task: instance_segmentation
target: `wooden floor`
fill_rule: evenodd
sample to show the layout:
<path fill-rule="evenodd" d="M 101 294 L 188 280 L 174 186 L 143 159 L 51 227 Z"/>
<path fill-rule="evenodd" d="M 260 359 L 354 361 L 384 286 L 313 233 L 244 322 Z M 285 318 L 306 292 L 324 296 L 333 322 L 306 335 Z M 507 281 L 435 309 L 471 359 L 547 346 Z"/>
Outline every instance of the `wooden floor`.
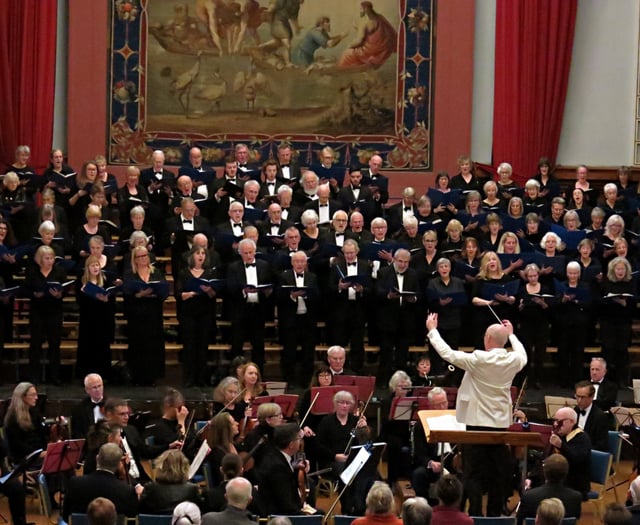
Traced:
<path fill-rule="evenodd" d="M 34 497 L 27 497 L 27 521 L 40 525 L 45 525 L 57 523 L 58 513 L 54 510 L 54 515 L 50 518 L 44 516 L 40 513 L 38 500 Z M 625 482 L 617 488 L 618 495 L 621 503 L 625 500 L 629 483 L 628 482 L 632 467 L 632 461 L 628 460 L 624 460 L 620 462 L 618 471 L 616 474 L 616 482 Z M 582 517 L 579 521 L 580 525 L 601 525 L 601 522 L 597 515 L 595 505 L 589 502 L 585 502 L 582 506 Z M 0 512 L 6 519 L 10 520 L 10 516 L 9 512 L 7 499 L 4 497 L 0 497 Z M 320 497 L 317 502 L 317 508 L 328 511 L 333 501 L 325 497 Z M 605 505 L 616 501 L 613 490 L 608 490 L 605 496 Z M 518 499 L 517 495 L 514 495 L 510 502 L 514 507 Z M 338 502 L 334 514 L 340 514 L 340 506 Z M 398 497 L 396 501 L 398 510 L 402 502 Z M 0 525 L 4 523 L 0 517 Z"/>

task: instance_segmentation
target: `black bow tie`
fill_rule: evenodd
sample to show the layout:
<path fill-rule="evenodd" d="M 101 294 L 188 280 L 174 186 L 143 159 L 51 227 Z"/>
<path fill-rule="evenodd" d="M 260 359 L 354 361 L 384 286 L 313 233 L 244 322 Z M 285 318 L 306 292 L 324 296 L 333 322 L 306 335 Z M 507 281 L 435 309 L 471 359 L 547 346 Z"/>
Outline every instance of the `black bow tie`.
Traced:
<path fill-rule="evenodd" d="M 267 185 L 270 186 L 275 186 L 275 182 L 267 182 Z"/>
<path fill-rule="evenodd" d="M 405 272 L 396 272 L 396 275 L 399 276 L 403 276 Z"/>
<path fill-rule="evenodd" d="M 583 416 L 587 414 L 586 413 L 587 411 L 583 409 L 577 409 L 577 412 L 578 414 Z"/>
<path fill-rule="evenodd" d="M 240 223 L 234 223 L 233 225 L 234 229 L 235 227 L 240 228 L 242 227 L 242 224 Z"/>
<path fill-rule="evenodd" d="M 319 207 L 328 207 L 328 204 L 319 204 Z"/>
<path fill-rule="evenodd" d="M 270 223 L 270 226 L 273 227 L 278 227 L 279 229 L 280 225 L 279 223 Z"/>
<path fill-rule="evenodd" d="M 357 185 L 353 185 L 352 188 L 354 190 L 359 190 L 360 188 L 360 186 L 359 185 L 355 186 Z"/>
<path fill-rule="evenodd" d="M 256 267 L 256 264 L 254 263 L 247 263 L 246 265 L 245 263 L 245 268 Z"/>
<path fill-rule="evenodd" d="M 185 223 L 192 224 L 193 222 L 193 220 L 191 219 L 182 219 L 182 223 L 184 224 Z"/>
<path fill-rule="evenodd" d="M 351 263 L 347 263 L 347 266 L 357 266 L 357 263 L 355 262 Z"/>
<path fill-rule="evenodd" d="M 154 175 L 158 175 L 162 176 L 164 174 L 161 172 L 155 172 Z"/>
<path fill-rule="evenodd" d="M 404 207 L 404 211 L 411 211 L 412 209 L 412 207 Z"/>
<path fill-rule="evenodd" d="M 296 278 L 303 278 L 304 276 L 304 274 L 302 273 L 296 273 L 295 276 L 296 274 Z"/>
<path fill-rule="evenodd" d="M 103 407 L 104 405 L 104 400 L 103 400 L 99 402 L 95 402 L 91 401 L 91 403 L 94 408 L 97 407 Z"/>
<path fill-rule="evenodd" d="M 290 166 L 290 164 L 283 164 L 282 163 L 281 168 L 289 168 Z"/>
<path fill-rule="evenodd" d="M 340 236 L 344 236 L 344 233 L 342 233 L 336 232 L 335 235 L 336 237 Z"/>
<path fill-rule="evenodd" d="M 241 167 L 247 167 L 247 163 L 239 163 L 238 166 Z"/>

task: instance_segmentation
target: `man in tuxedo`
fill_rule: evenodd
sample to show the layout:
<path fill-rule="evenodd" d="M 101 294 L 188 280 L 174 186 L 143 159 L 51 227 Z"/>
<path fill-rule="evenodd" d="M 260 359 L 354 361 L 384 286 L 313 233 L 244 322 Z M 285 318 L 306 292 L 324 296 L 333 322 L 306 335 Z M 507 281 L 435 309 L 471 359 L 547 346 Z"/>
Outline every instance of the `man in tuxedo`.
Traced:
<path fill-rule="evenodd" d="M 543 470 L 545 482 L 544 485 L 525 491 L 521 498 L 517 513 L 517 524 L 521 525 L 526 518 L 534 518 L 539 504 L 543 499 L 555 497 L 561 500 L 565 508 L 565 518 L 574 517 L 579 520 L 581 514 L 582 494 L 579 492 L 564 485 L 569 469 L 569 465 L 566 458 L 560 454 L 553 454 L 543 461 Z"/>
<path fill-rule="evenodd" d="M 142 494 L 143 488 L 140 484 L 135 488 L 123 481 L 119 480 L 116 476 L 123 457 L 120 447 L 114 443 L 106 443 L 100 449 L 97 459 L 97 469 L 93 474 L 71 477 L 68 481 L 68 487 L 64 499 L 63 518 L 68 522 L 70 513 L 86 513 L 89 503 L 98 497 L 104 497 L 113 502 L 118 513 L 132 518 L 137 514 L 138 506 L 138 493 Z"/>
<path fill-rule="evenodd" d="M 176 184 L 176 177 L 172 172 L 164 168 L 165 156 L 162 150 L 157 150 L 152 153 L 152 166 L 141 171 L 140 174 L 140 184 L 148 191 L 150 206 L 149 210 L 151 226 L 154 231 L 160 231 L 163 224 L 163 219 L 171 215 L 170 204 Z"/>
<path fill-rule="evenodd" d="M 333 299 L 331 303 L 332 307 L 335 341 L 342 346 L 350 345 L 350 365 L 356 371 L 361 371 L 364 363 L 365 304 L 370 296 L 371 288 L 369 275 L 370 269 L 368 261 L 358 258 L 359 247 L 356 241 L 352 239 L 346 239 L 342 247 L 343 259 L 339 259 L 333 267 L 330 280 L 329 286 Z M 351 282 L 345 278 L 356 276 L 362 281 Z"/>
<path fill-rule="evenodd" d="M 348 174 L 349 184 L 342 187 L 338 194 L 337 199 L 343 209 L 349 212 L 357 211 L 362 213 L 366 224 L 369 224 L 373 218 L 374 207 L 373 194 L 369 187 L 361 185 L 362 179 L 362 174 L 360 170 L 353 170 Z"/>
<path fill-rule="evenodd" d="M 203 163 L 203 155 L 201 149 L 198 147 L 192 147 L 189 151 L 189 164 L 179 168 L 178 176 L 187 175 L 192 179 L 194 187 L 197 193 L 206 199 L 209 195 L 207 185 L 199 180 L 195 180 L 193 176 L 212 170 L 207 170 Z"/>
<path fill-rule="evenodd" d="M 229 206 L 227 212 L 227 221 L 217 224 L 215 231 L 216 246 L 224 263 L 227 264 L 233 260 L 239 241 L 244 235 L 245 224 L 243 220 L 244 216 L 244 207 L 242 203 L 238 201 L 234 201 Z"/>
<path fill-rule="evenodd" d="M 250 224 L 254 225 L 264 218 L 264 207 L 262 202 L 260 202 L 258 198 L 260 190 L 260 184 L 254 180 L 248 180 L 243 187 L 243 197 L 241 201 L 245 209 L 245 220 Z"/>
<path fill-rule="evenodd" d="M 270 447 L 263 460 L 258 476 L 260 490 L 259 496 L 264 515 L 280 514 L 287 515 L 302 515 L 302 504 L 298 490 L 297 477 L 297 470 L 294 470 L 294 461 L 302 440 L 302 432 L 296 423 L 286 423 L 275 427 L 273 434 L 273 441 L 274 447 Z M 303 468 L 308 471 L 308 460 Z M 310 495 L 314 494 L 310 490 Z"/>
<path fill-rule="evenodd" d="M 208 186 L 209 202 L 209 214 L 213 224 L 218 224 L 226 220 L 230 203 L 234 200 L 242 198 L 242 189 L 244 185 L 244 181 L 239 178 L 237 161 L 232 157 L 227 157 L 225 160 L 223 177 L 214 179 Z M 225 184 L 229 188 L 233 189 L 234 193 L 232 194 L 225 189 Z"/>
<path fill-rule="evenodd" d="M 80 401 L 74 408 L 72 412 L 71 426 L 73 439 L 86 439 L 90 427 L 99 420 L 104 418 L 103 412 L 104 400 L 104 391 L 103 380 L 99 374 L 90 373 L 84 379 L 84 386 L 87 396 Z"/>
<path fill-rule="evenodd" d="M 284 246 L 275 252 L 273 263 L 273 267 L 276 272 L 281 272 L 287 269 L 291 268 L 291 258 L 295 252 L 300 251 L 299 245 L 301 240 L 301 235 L 299 230 L 295 226 L 291 226 L 286 229 L 284 239 Z"/>
<path fill-rule="evenodd" d="M 259 167 L 254 163 L 250 161 L 250 154 L 249 149 L 247 145 L 243 143 L 236 144 L 234 152 L 235 156 L 235 160 L 237 161 L 238 169 L 241 173 L 245 173 L 259 169 Z"/>
<path fill-rule="evenodd" d="M 173 197 L 171 205 L 172 213 L 177 216 L 180 212 L 181 201 L 186 198 L 191 198 L 194 202 L 206 200 L 205 198 L 195 190 L 193 180 L 187 175 L 180 175 L 177 180 L 176 185 L 176 190 Z"/>
<path fill-rule="evenodd" d="M 346 351 L 344 347 L 337 345 L 335 345 L 328 348 L 327 353 L 327 362 L 329 366 L 331 374 L 334 376 L 341 375 L 355 375 L 354 371 L 349 368 L 345 365 L 346 361 Z"/>
<path fill-rule="evenodd" d="M 312 171 L 306 171 L 302 176 L 302 182 L 301 187 L 296 190 L 293 196 L 293 203 L 303 208 L 310 202 L 319 199 L 317 194 L 319 183 L 319 177 Z"/>
<path fill-rule="evenodd" d="M 281 143 L 278 147 L 277 153 L 278 165 L 279 165 L 277 177 L 293 188 L 297 186 L 301 176 L 301 172 L 299 164 L 293 160 L 293 151 L 291 146 L 286 143 Z"/>
<path fill-rule="evenodd" d="M 230 263 L 227 273 L 227 296 L 230 303 L 230 317 L 232 325 L 232 346 L 231 351 L 233 356 L 243 355 L 243 343 L 248 340 L 252 348 L 252 361 L 256 363 L 261 371 L 264 367 L 264 328 L 271 306 L 269 299 L 273 290 L 273 287 L 255 288 L 264 285 L 272 285 L 273 281 L 269 264 L 265 261 L 256 259 L 256 243 L 250 239 L 243 239 L 238 244 L 238 250 L 241 260 Z"/>
<path fill-rule="evenodd" d="M 364 228 L 365 226 L 364 216 L 359 212 L 351 212 L 349 220 L 349 227 L 348 232 L 350 233 L 350 237 L 356 240 L 360 246 L 367 244 L 373 241 L 373 237 L 372 233 Z"/>
<path fill-rule="evenodd" d="M 318 199 L 308 202 L 304 207 L 304 211 L 309 210 L 315 211 L 319 218 L 318 225 L 325 225 L 329 224 L 334 213 L 342 208 L 340 202 L 335 200 L 331 199 L 331 192 L 329 184 L 322 184 L 318 186 L 316 194 Z"/>
<path fill-rule="evenodd" d="M 418 213 L 416 203 L 416 193 L 414 187 L 405 187 L 402 192 L 402 201 L 389 207 L 385 210 L 390 232 L 393 234 L 398 232 L 402 229 L 405 219 L 409 217 L 417 217 Z"/>
<path fill-rule="evenodd" d="M 605 359 L 601 357 L 595 357 L 591 359 L 590 368 L 590 381 L 595 389 L 595 393 L 594 404 L 604 411 L 609 411 L 612 406 L 616 405 L 618 388 L 615 382 L 606 377 L 607 369 L 607 364 Z"/>
<path fill-rule="evenodd" d="M 207 219 L 196 214 L 198 209 L 193 199 L 188 197 L 183 199 L 180 204 L 180 214 L 167 220 L 165 224 L 165 230 L 163 246 L 171 249 L 172 275 L 177 276 L 183 267 L 183 257 L 191 248 L 193 241 L 193 236 L 197 233 L 203 233 L 208 234 L 210 230 L 210 225 Z"/>
<path fill-rule="evenodd" d="M 297 251 L 291 257 L 291 269 L 283 271 L 279 280 L 278 311 L 283 347 L 281 363 L 284 378 L 290 381 L 297 377 L 300 385 L 307 385 L 313 372 L 314 354 L 316 342 L 317 302 L 319 293 L 316 275 L 308 271 L 307 264 L 307 255 L 302 251 Z M 301 348 L 300 359 L 302 366 L 302 374 L 297 376 L 294 373 L 298 346 Z"/>
<path fill-rule="evenodd" d="M 577 422 L 579 427 L 581 428 L 589 435 L 593 449 L 599 450 L 605 452 L 609 452 L 608 437 L 609 420 L 606 414 L 596 405 L 593 402 L 595 394 L 595 387 L 588 381 L 580 381 L 575 386 L 575 391 L 576 405 L 575 410 L 578 418 Z"/>
<path fill-rule="evenodd" d="M 278 179 L 278 165 L 276 161 L 272 160 L 268 160 L 263 163 L 261 173 L 261 179 L 262 181 L 260 185 L 259 196 L 262 205 L 268 206 L 270 202 L 274 202 L 271 198 L 276 198 L 278 188 L 282 181 Z"/>
<path fill-rule="evenodd" d="M 287 185 L 280 185 L 277 191 L 278 201 L 282 209 L 282 218 L 290 221 L 293 223 L 297 223 L 300 221 L 300 217 L 302 213 L 302 208 L 292 203 L 293 195 L 293 189 Z"/>
<path fill-rule="evenodd" d="M 407 249 L 400 249 L 395 252 L 392 265 L 381 269 L 378 276 L 376 291 L 378 299 L 378 320 L 381 332 L 380 359 L 378 378 L 378 384 L 385 384 L 394 370 L 406 370 L 410 342 L 414 340 L 416 302 L 421 294 L 417 272 L 409 267 L 410 253 Z"/>
<path fill-rule="evenodd" d="M 282 211 L 281 206 L 277 203 L 271 203 L 267 210 L 268 219 L 257 224 L 260 237 L 260 245 L 265 247 L 270 253 L 285 245 L 284 236 L 287 229 L 293 226 L 293 222 L 282 219 Z"/>
<path fill-rule="evenodd" d="M 383 163 L 382 158 L 376 154 L 371 157 L 368 163 L 368 169 L 362 169 L 362 175 L 368 177 L 368 184 L 370 187 L 375 205 L 374 210 L 374 216 L 382 218 L 384 206 L 388 201 L 389 197 L 388 188 L 388 178 L 380 173 Z"/>

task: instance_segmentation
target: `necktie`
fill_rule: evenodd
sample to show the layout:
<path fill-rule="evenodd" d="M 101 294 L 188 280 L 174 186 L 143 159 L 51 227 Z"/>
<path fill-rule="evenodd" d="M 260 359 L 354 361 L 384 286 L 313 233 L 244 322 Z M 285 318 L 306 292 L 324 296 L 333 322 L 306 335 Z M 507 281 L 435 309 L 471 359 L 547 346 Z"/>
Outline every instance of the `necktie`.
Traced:
<path fill-rule="evenodd" d="M 193 220 L 189 219 L 183 219 L 182 221 L 183 225 L 185 223 L 192 224 L 193 222 Z"/>
<path fill-rule="evenodd" d="M 245 268 L 256 267 L 256 264 L 254 263 L 247 263 L 246 265 L 245 263 Z"/>

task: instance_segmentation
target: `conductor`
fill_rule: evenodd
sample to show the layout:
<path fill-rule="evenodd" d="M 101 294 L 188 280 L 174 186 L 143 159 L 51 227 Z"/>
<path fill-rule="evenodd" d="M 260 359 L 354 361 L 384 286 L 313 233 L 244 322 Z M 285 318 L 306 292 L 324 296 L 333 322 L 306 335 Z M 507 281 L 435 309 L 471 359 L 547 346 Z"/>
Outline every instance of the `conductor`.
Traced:
<path fill-rule="evenodd" d="M 500 324 L 489 325 L 484 335 L 484 351 L 476 350 L 471 353 L 452 350 L 444 341 L 437 330 L 438 316 L 432 313 L 428 315 L 426 325 L 430 344 L 444 360 L 466 371 L 457 394 L 456 419 L 465 424 L 468 431 L 506 431 L 511 423 L 511 405 L 510 388 L 514 377 L 526 364 L 527 358 L 524 346 L 513 333 L 513 325 L 506 319 Z M 509 456 L 507 446 L 499 445 L 468 445 L 463 450 L 463 469 L 465 473 L 465 487 L 469 500 L 469 515 L 482 517 L 482 491 L 488 491 L 487 516 L 500 516 L 506 499 L 505 488 L 509 470 Z M 513 351 L 507 351 L 504 347 L 508 339 Z"/>

